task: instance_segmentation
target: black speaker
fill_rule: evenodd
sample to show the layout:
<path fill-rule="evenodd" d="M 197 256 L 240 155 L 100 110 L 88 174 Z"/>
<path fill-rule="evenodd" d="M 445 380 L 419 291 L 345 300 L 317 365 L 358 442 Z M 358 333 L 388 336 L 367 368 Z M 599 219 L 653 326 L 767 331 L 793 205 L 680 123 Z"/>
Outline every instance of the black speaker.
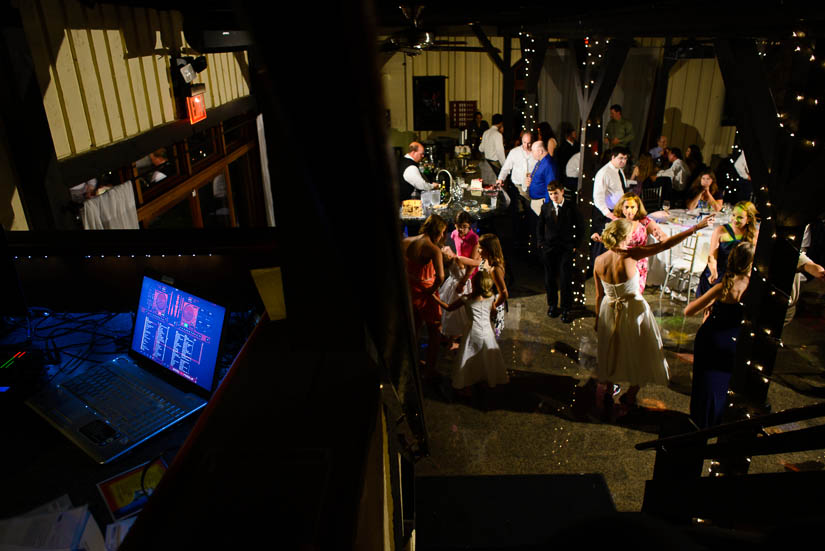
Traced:
<path fill-rule="evenodd" d="M 241 28 L 236 19 L 234 10 L 230 9 L 221 10 L 213 9 L 205 12 L 184 12 L 183 29 L 186 40 L 193 49 L 200 53 L 209 53 L 239 51 L 252 47 L 253 41 L 251 33 Z"/>

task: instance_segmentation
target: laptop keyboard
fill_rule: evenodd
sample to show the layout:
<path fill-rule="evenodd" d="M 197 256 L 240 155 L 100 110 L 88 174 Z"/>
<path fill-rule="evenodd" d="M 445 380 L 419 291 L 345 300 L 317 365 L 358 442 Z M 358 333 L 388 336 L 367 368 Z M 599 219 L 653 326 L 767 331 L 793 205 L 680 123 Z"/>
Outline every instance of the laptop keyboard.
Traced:
<path fill-rule="evenodd" d="M 157 431 L 183 415 L 185 411 L 138 383 L 120 376 L 101 365 L 92 365 L 81 375 L 59 385 L 83 401 L 87 405 L 109 420 L 111 424 L 134 441 Z"/>

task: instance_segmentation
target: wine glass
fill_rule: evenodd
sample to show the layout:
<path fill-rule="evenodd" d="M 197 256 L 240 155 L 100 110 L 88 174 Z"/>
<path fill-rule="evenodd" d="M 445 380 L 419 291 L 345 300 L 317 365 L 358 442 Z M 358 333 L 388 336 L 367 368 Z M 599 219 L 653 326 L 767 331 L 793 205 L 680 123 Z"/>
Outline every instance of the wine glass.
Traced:
<path fill-rule="evenodd" d="M 664 200 L 662 204 L 662 209 L 667 213 L 669 212 L 670 208 L 670 201 L 668 200 Z"/>

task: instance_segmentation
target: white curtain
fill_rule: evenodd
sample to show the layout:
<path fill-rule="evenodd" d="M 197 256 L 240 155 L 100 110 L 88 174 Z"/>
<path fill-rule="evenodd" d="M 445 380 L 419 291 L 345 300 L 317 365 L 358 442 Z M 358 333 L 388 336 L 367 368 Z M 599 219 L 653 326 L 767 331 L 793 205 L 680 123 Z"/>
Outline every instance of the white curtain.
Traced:
<path fill-rule="evenodd" d="M 263 189 L 264 194 L 267 219 L 269 226 L 274 227 L 276 226 L 274 215 L 274 204 L 272 194 L 269 168 L 264 125 L 262 114 L 259 114 L 256 118 L 256 122 L 262 175 Z"/>
<path fill-rule="evenodd" d="M 566 49 L 550 48 L 547 52 L 538 85 L 539 113 L 539 122 L 546 121 L 550 124 L 559 142 L 563 140 L 561 133 L 562 123 L 570 123 L 573 128 L 577 128 L 579 120 L 579 110 L 574 76 L 575 64 L 575 57 L 572 50 Z"/>
<path fill-rule="evenodd" d="M 663 48 L 631 48 L 602 118 L 604 124 L 609 120 L 609 106 L 617 103 L 622 106 L 623 117 L 632 122 L 635 138 L 630 150 L 637 156 L 643 145 L 642 140 L 645 129 L 657 68 L 662 54 Z M 579 116 L 574 74 L 575 66 L 575 57 L 571 49 L 553 49 L 548 50 L 539 80 L 539 120 L 549 122 L 560 141 L 561 122 L 570 122 L 574 127 L 578 124 Z"/>
<path fill-rule="evenodd" d="M 139 229 L 137 214 L 131 180 L 110 189 L 104 193 L 86 200 L 81 209 L 81 216 L 84 229 Z"/>

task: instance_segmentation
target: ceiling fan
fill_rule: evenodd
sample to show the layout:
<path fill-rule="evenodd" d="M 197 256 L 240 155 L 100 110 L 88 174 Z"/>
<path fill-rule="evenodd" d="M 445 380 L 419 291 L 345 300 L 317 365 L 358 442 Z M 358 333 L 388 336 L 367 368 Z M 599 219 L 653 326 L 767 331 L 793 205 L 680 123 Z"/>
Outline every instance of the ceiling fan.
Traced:
<path fill-rule="evenodd" d="M 420 24 L 420 18 L 424 5 L 401 5 L 400 8 L 408 24 L 406 28 L 393 33 L 380 44 L 379 49 L 382 53 L 391 54 L 398 52 L 411 56 L 415 56 L 427 51 L 459 51 L 482 52 L 487 51 L 482 47 L 466 46 L 466 42 L 458 41 L 436 40 L 434 32 L 422 28 Z"/>

